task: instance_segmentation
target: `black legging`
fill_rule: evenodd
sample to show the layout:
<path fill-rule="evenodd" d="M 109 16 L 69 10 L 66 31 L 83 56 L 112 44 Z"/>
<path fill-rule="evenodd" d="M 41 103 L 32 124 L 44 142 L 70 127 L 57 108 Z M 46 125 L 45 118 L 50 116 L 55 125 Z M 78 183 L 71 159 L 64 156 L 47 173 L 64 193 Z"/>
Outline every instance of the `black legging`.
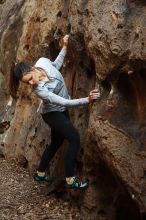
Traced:
<path fill-rule="evenodd" d="M 66 177 L 70 177 L 74 176 L 75 162 L 75 161 L 80 144 L 80 137 L 77 131 L 72 124 L 69 118 L 69 114 L 68 111 L 61 112 L 55 111 L 57 112 L 50 112 L 43 114 L 42 115 L 43 120 L 51 127 L 51 144 L 46 146 L 46 148 L 42 156 L 41 161 L 38 167 L 38 171 L 43 172 L 45 171 L 50 161 L 53 157 L 57 151 L 58 149 L 62 144 L 65 138 L 69 141 L 69 145 L 65 156 L 65 171 Z"/>

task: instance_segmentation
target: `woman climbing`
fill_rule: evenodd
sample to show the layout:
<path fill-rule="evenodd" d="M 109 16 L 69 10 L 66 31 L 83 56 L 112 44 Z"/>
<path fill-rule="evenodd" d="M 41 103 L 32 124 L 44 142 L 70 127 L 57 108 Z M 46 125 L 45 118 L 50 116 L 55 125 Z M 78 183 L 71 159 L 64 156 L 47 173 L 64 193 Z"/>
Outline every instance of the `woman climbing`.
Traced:
<path fill-rule="evenodd" d="M 95 100 L 99 97 L 99 93 L 95 90 L 91 91 L 88 97 L 77 99 L 70 99 L 64 80 L 59 70 L 62 65 L 67 51 L 68 41 L 69 36 L 67 34 L 63 39 L 63 47 L 60 52 L 55 61 L 51 62 L 48 58 L 41 57 L 32 67 L 28 62 L 23 61 L 14 65 L 11 71 L 9 83 L 9 87 L 10 95 L 14 98 L 16 98 L 17 92 L 19 86 L 19 82 L 21 81 L 33 86 L 33 91 L 38 97 L 42 99 L 43 103 L 42 110 L 42 117 L 43 119 L 51 129 L 51 141 L 50 145 L 46 145 L 46 148 L 41 158 L 41 160 L 33 179 L 37 181 L 51 181 L 51 177 L 45 173 L 47 167 L 49 163 L 65 139 L 68 139 L 69 145 L 65 157 L 65 163 L 66 185 L 67 188 L 78 188 L 76 189 L 85 188 L 88 186 L 88 180 L 81 180 L 75 176 L 75 161 L 80 144 L 80 139 L 79 135 L 77 131 L 72 124 L 70 120 L 68 111 L 66 107 L 72 106 L 76 106 L 85 105 Z"/>

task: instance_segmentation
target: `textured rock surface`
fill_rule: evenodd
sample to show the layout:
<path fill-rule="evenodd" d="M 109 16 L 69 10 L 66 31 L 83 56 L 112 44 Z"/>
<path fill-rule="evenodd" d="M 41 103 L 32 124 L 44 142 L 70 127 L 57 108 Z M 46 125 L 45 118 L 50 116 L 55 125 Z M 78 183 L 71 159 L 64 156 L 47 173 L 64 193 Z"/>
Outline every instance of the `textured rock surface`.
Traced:
<path fill-rule="evenodd" d="M 70 33 L 70 38 L 68 52 L 62 71 L 72 97 L 82 97 L 87 95 L 90 89 L 95 87 L 101 90 L 101 97 L 99 101 L 86 108 L 71 109 L 71 114 L 73 122 L 80 132 L 82 144 L 78 159 L 78 166 L 80 174 L 84 173 L 90 178 L 91 184 L 89 188 L 84 195 L 82 208 L 85 219 L 121 219 L 127 220 L 144 219 L 146 200 L 146 179 L 145 175 L 146 169 L 146 143 L 145 139 L 146 135 L 146 113 L 145 86 L 146 78 L 145 74 L 146 66 L 145 62 L 146 48 L 146 43 L 145 39 L 146 31 L 145 25 L 146 15 L 146 4 L 144 1 L 120 0 L 110 1 L 92 0 L 88 1 L 84 0 L 58 0 L 54 2 L 49 0 L 33 1 L 2 1 L 0 7 L 1 16 L 0 20 L 1 28 L 1 45 L 0 50 L 1 58 L 0 62 L 1 72 L 7 81 L 9 67 L 12 60 L 15 59 L 18 61 L 26 59 L 33 63 L 41 56 L 48 56 L 53 60 L 59 51 L 59 41 L 60 37 L 67 33 Z M 5 133 L 1 135 L 1 145 L 2 151 L 7 157 L 15 157 L 24 164 L 32 168 L 36 166 L 45 145 L 49 140 L 49 130 L 41 119 L 37 110 L 40 102 L 31 93 L 31 89 L 26 92 L 26 86 L 22 84 L 19 93 L 20 97 L 17 102 L 15 108 L 15 114 L 8 115 L 11 122 L 11 126 Z M 50 167 L 50 172 L 54 173 L 58 175 L 62 175 L 63 162 L 59 155 L 65 153 L 62 148 Z"/>

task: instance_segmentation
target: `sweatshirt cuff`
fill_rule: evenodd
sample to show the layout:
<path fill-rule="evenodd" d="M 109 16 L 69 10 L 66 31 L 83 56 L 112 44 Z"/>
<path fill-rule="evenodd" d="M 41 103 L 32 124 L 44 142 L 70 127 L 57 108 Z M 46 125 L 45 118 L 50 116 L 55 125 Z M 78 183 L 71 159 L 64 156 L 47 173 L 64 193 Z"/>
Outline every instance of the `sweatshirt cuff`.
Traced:
<path fill-rule="evenodd" d="M 60 52 L 61 55 L 65 56 L 67 52 L 67 48 L 62 48 Z"/>
<path fill-rule="evenodd" d="M 86 100 L 87 105 L 89 102 L 89 98 L 88 97 L 85 98 Z"/>

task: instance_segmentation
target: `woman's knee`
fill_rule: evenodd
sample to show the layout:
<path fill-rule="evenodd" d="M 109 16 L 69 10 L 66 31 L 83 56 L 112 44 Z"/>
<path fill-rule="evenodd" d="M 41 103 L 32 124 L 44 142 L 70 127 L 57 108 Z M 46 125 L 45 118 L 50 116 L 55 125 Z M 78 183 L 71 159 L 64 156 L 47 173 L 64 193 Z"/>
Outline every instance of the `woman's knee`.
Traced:
<path fill-rule="evenodd" d="M 51 146 L 54 148 L 58 148 L 63 144 L 64 140 L 65 139 L 59 139 L 58 137 L 58 139 L 51 141 Z"/>

